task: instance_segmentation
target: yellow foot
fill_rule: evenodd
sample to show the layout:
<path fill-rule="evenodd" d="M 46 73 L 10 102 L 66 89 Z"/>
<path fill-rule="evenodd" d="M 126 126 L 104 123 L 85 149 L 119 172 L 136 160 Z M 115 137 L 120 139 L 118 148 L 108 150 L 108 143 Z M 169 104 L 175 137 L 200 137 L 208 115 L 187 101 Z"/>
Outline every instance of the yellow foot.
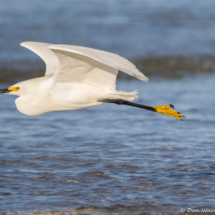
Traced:
<path fill-rule="evenodd" d="M 172 105 L 163 105 L 165 106 L 162 106 L 152 107 L 155 108 L 158 113 L 162 113 L 162 114 L 171 116 L 172 117 L 177 118 L 177 119 L 182 121 L 182 117 L 184 117 L 184 115 L 180 113 L 179 112 L 172 109 L 170 109 L 175 107 Z"/>

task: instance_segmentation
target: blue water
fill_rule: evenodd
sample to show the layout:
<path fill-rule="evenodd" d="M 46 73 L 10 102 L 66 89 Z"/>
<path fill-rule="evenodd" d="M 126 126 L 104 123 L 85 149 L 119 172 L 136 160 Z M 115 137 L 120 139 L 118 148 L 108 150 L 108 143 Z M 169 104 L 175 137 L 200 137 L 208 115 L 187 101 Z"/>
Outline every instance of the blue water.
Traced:
<path fill-rule="evenodd" d="M 21 61 L 24 59 L 37 59 L 36 55 L 18 45 L 24 41 L 35 41 L 64 44 L 78 45 L 96 48 L 116 53 L 128 58 L 148 56 L 175 55 L 214 55 L 215 43 L 215 15 L 214 11 L 215 5 L 215 1 L 211 0 L 176 0 L 172 1 L 166 0 L 82 0 L 57 0 L 47 1 L 39 0 L 35 1 L 29 0 L 9 0 L 0 2 L 0 67 L 6 62 L 12 62 Z"/>
<path fill-rule="evenodd" d="M 171 80 L 151 78 L 149 83 L 145 84 L 140 81 L 119 81 L 118 88 L 124 90 L 139 90 L 139 103 L 155 106 L 173 103 L 177 111 L 181 111 L 187 118 L 182 122 L 168 116 L 131 107 L 108 104 L 81 110 L 49 113 L 41 116 L 29 117 L 17 112 L 14 102 L 15 97 L 8 95 L 1 95 L 0 112 L 1 127 L 0 132 L 0 193 L 1 212 L 28 214 L 131 214 L 136 214 L 140 212 L 172 214 L 179 213 L 181 208 L 213 208 L 215 204 L 214 195 L 215 171 L 215 136 L 214 83 L 215 75 L 207 74 L 188 77 L 178 80 Z M 1 88 L 6 86 L 1 84 Z"/>
<path fill-rule="evenodd" d="M 208 208 L 215 209 L 214 189 L 215 177 L 215 123 L 214 74 L 198 74 L 180 79 L 166 79 L 151 77 L 149 83 L 145 84 L 137 80 L 118 82 L 117 87 L 122 90 L 131 91 L 138 89 L 139 93 L 138 103 L 154 106 L 169 104 L 174 104 L 176 109 L 186 116 L 183 122 L 167 116 L 131 107 L 108 104 L 81 110 L 50 113 L 34 117 L 28 117 L 18 112 L 14 103 L 15 96 L 1 94 L 0 114 L 0 213 L 5 214 L 117 214 L 136 214 L 145 212 L 153 214 L 176 214 L 189 208 L 202 210 Z M 184 0 L 131 0 L 66 0 L 56 1 L 9 0 L 0 2 L 0 68 L 15 68 L 19 70 L 30 62 L 29 69 L 36 70 L 39 63 L 37 55 L 18 45 L 24 41 L 37 41 L 62 44 L 78 45 L 101 49 L 119 54 L 130 59 L 137 57 L 170 56 L 194 56 L 205 55 L 214 56 L 215 44 L 215 1 L 209 0 L 200 1 Z M 5 84 L 0 84 L 0 89 L 9 86 Z"/>

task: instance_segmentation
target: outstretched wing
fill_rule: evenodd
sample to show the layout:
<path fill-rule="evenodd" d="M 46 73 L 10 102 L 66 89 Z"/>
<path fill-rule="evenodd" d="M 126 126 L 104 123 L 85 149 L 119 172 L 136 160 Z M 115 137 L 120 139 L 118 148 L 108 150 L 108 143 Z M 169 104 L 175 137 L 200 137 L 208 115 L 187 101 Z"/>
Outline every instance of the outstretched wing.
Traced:
<path fill-rule="evenodd" d="M 34 52 L 41 57 L 46 64 L 46 69 L 45 76 L 49 75 L 53 75 L 58 69 L 59 67 L 59 60 L 57 56 L 49 49 L 49 46 L 52 45 L 48 43 L 34 42 L 24 42 L 20 44 L 20 45 L 29 49 Z"/>
<path fill-rule="evenodd" d="M 147 81 L 149 79 L 135 67 L 136 66 L 126 59 L 118 55 L 104 51 L 84 47 L 67 45 L 55 45 L 47 43 L 31 42 L 25 42 L 21 44 L 21 45 L 33 51 L 41 57 L 45 61 L 46 65 L 46 75 L 54 74 L 53 78 L 54 78 L 56 82 L 85 82 L 94 85 L 100 86 L 111 89 L 115 87 L 116 77 L 118 73 L 118 70 L 122 71 L 143 81 Z"/>
<path fill-rule="evenodd" d="M 79 79 L 77 75 L 81 73 L 86 75 L 85 78 L 87 77 L 94 76 L 98 75 L 99 76 L 103 76 L 98 74 L 99 70 L 103 70 L 103 74 L 105 72 L 112 73 L 116 76 L 118 70 L 122 71 L 143 81 L 147 81 L 149 79 L 145 75 L 138 70 L 135 65 L 126 59 L 116 54 L 111 53 L 95 49 L 78 46 L 62 45 L 50 45 L 49 47 L 58 57 L 60 62 L 60 66 L 58 70 L 55 74 L 55 76 L 62 76 L 65 82 L 67 78 L 71 80 L 74 78 L 73 74 Z"/>

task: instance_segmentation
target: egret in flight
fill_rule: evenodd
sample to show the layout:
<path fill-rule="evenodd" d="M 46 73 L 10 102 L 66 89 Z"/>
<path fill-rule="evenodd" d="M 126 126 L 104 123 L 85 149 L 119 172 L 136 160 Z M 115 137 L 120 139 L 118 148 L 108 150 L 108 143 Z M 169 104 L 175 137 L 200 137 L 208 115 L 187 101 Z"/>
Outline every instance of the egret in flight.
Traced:
<path fill-rule="evenodd" d="M 118 105 L 128 105 L 171 116 L 176 118 L 181 121 L 184 115 L 172 109 L 174 105 L 167 105 L 154 107 L 138 104 L 131 102 L 137 98 L 137 92 L 128 92 L 116 90 L 116 78 L 119 70 L 146 82 L 148 78 L 136 68 L 134 64 L 119 55 L 103 51 L 85 47 L 68 45 L 59 45 L 37 42 L 24 42 L 20 45 L 29 49 L 37 54 L 43 59 L 46 64 L 46 69 L 45 76 L 24 81 L 16 84 L 6 89 L 1 89 L 0 93 L 15 95 L 19 97 L 14 101 L 18 110 L 24 114 L 32 116 L 54 111 L 72 110 L 90 107 L 107 103 L 114 103 Z"/>

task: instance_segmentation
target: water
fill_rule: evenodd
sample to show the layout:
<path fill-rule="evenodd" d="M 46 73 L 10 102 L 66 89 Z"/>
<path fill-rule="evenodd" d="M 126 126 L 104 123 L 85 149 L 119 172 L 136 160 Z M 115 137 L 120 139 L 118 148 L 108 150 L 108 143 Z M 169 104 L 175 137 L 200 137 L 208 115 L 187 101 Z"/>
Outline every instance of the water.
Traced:
<path fill-rule="evenodd" d="M 116 53 L 133 60 L 143 72 L 149 75 L 163 72 L 165 77 L 172 77 L 175 70 L 177 75 L 185 77 L 180 79 L 164 79 L 152 76 L 148 85 L 136 80 L 128 81 L 120 80 L 117 86 L 122 90 L 128 91 L 139 90 L 139 103 L 155 106 L 173 103 L 176 109 L 187 116 L 183 123 L 170 117 L 131 107 L 108 104 L 83 110 L 50 113 L 34 117 L 25 116 L 16 110 L 13 96 L 1 95 L 0 114 L 0 213 L 5 214 L 101 214 L 128 214 L 149 213 L 178 214 L 181 208 L 185 210 L 189 208 L 202 210 L 208 208 L 214 209 L 215 158 L 214 154 L 215 144 L 214 76 L 215 24 L 215 1 L 209 0 L 200 1 L 184 0 L 122 0 L 65 0 L 57 1 L 7 0 L 0 3 L 0 88 L 7 87 L 9 82 L 13 83 L 43 74 L 44 65 L 35 54 L 18 45 L 24 41 L 35 41 L 86 46 Z M 208 71 L 212 74 L 186 75 L 191 71 Z"/>
<path fill-rule="evenodd" d="M 37 59 L 36 55 L 18 45 L 24 41 L 35 41 L 86 46 L 113 52 L 129 58 L 139 57 L 171 55 L 214 55 L 215 43 L 215 15 L 214 11 L 215 5 L 215 1 L 211 0 L 177 0 L 173 1 L 165 0 L 105 0 L 101 1 L 95 0 L 53 0 L 52 2 L 40 0 L 35 1 L 29 0 L 8 0 L 6 1 L 0 1 L 0 45 L 1 49 L 0 56 L 0 65 L 7 63 L 26 60 L 33 60 Z"/>
<path fill-rule="evenodd" d="M 202 1 L 196 0 L 176 0 L 172 1 L 166 0 L 105 0 L 101 1 L 95 0 L 53 0 L 52 2 L 39 0 L 35 1 L 29 0 L 9 0 L 0 2 L 0 83 L 12 83 L 42 75 L 44 68 L 44 64 L 38 56 L 25 48 L 18 46 L 22 41 L 36 41 L 60 44 L 67 44 L 85 46 L 104 50 L 116 53 L 128 58 L 134 62 L 140 70 L 148 76 L 156 74 L 160 74 L 165 77 L 178 77 L 181 71 L 192 72 L 211 72 L 215 71 L 215 58 L 214 54 L 215 46 L 215 15 L 214 11 L 215 5 L 215 1 L 211 0 L 206 0 Z"/>
<path fill-rule="evenodd" d="M 173 103 L 176 109 L 186 115 L 186 119 L 182 122 L 170 117 L 140 109 L 127 106 L 119 106 L 110 104 L 74 111 L 56 112 L 34 117 L 30 117 L 23 115 L 16 110 L 13 96 L 1 95 L 0 112 L 1 123 L 0 136 L 0 192 L 1 213 L 43 214 L 136 214 L 140 212 L 174 214 L 179 213 L 181 208 L 210 208 L 214 209 L 215 157 L 215 135 L 214 84 L 215 74 L 204 74 L 185 78 L 178 80 L 171 80 L 152 78 L 147 85 L 139 81 L 119 81 L 118 88 L 124 90 L 139 90 L 139 103 L 155 106 Z"/>

